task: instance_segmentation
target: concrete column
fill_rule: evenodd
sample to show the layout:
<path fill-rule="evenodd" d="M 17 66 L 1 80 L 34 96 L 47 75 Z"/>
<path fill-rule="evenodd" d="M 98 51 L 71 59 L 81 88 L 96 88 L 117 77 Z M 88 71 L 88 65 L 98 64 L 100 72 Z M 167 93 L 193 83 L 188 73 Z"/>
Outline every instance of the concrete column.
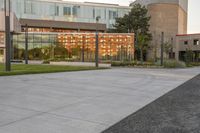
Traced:
<path fill-rule="evenodd" d="M 177 38 L 176 37 L 175 46 L 175 58 L 178 62 L 179 60 L 179 42 Z"/>

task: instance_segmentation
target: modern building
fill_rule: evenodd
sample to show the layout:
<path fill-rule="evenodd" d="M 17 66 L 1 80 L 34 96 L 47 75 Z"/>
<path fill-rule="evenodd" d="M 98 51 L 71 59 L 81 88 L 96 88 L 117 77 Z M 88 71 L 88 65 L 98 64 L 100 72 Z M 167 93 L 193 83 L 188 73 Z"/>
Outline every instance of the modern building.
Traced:
<path fill-rule="evenodd" d="M 186 61 L 186 51 L 188 51 L 192 52 L 192 57 L 190 57 L 192 61 L 196 62 L 200 62 L 200 34 L 180 34 L 176 36 L 176 56 L 177 54 L 176 59 L 179 60 Z"/>
<path fill-rule="evenodd" d="M 54 38 L 53 42 L 57 44 L 64 45 L 65 48 L 68 47 L 68 51 L 70 54 L 69 45 L 69 41 L 64 40 L 67 38 L 74 38 L 67 33 L 85 33 L 88 38 L 91 34 L 97 31 L 101 33 L 105 33 L 108 29 L 112 29 L 115 22 L 115 17 L 122 17 L 130 11 L 130 7 L 126 6 L 122 6 L 115 4 L 98 3 L 88 2 L 73 2 L 58 0 L 11 0 L 11 9 L 12 13 L 11 22 L 11 31 L 13 34 L 13 58 L 16 53 L 16 47 L 24 48 L 25 39 L 24 34 L 27 28 L 29 33 L 31 32 L 28 37 L 30 41 L 35 41 L 35 43 L 29 41 L 29 49 L 38 50 L 39 46 L 42 48 L 42 45 L 52 45 L 49 40 L 53 41 L 49 36 L 54 34 Z M 108 38 L 113 38 L 109 40 L 112 45 L 119 45 L 117 42 L 121 40 L 121 46 L 118 47 L 120 48 L 124 46 L 128 48 L 128 45 L 133 45 L 133 42 L 128 42 L 124 40 L 134 41 L 133 35 L 134 34 L 123 34 L 124 39 L 120 38 L 122 35 L 120 36 L 104 34 Z M 0 0 L 0 39 L 1 46 L 0 51 L 1 56 L 0 59 L 3 58 L 3 52 L 5 45 L 4 40 L 4 4 L 4 0 Z M 82 39 L 84 38 L 84 34 L 80 34 Z M 106 56 L 105 52 L 100 52 L 101 54 Z M 70 43 L 74 41 L 74 39 L 71 39 Z M 21 53 L 21 56 L 24 56 L 24 53 Z M 127 39 L 132 35 L 131 39 Z M 81 47 L 80 44 L 76 46 Z M 131 46 L 132 49 L 135 46 Z M 47 38 L 46 35 L 49 35 Z M 82 42 L 81 38 L 80 42 Z M 39 41 L 36 40 L 39 39 Z M 109 41 L 103 41 L 108 42 Z M 115 51 L 115 49 L 112 50 Z"/>
<path fill-rule="evenodd" d="M 23 28 L 27 23 L 29 27 L 38 28 L 40 29 L 31 29 L 29 30 L 36 31 L 48 31 L 49 29 L 52 31 L 58 31 L 61 29 L 65 30 L 64 31 L 68 30 L 71 32 L 70 30 L 92 30 L 96 30 L 96 17 L 100 17 L 99 21 L 100 25 L 98 26 L 99 30 L 104 31 L 109 28 L 113 28 L 113 24 L 115 23 L 115 18 L 118 17 L 122 17 L 127 13 L 129 12 L 130 8 L 131 7 L 126 6 L 122 6 L 115 4 L 94 3 L 90 2 L 72 2 L 60 0 L 11 0 L 12 5 L 11 3 L 12 10 L 20 21 L 21 22 Z M 0 9 L 3 10 L 3 1 L 5 0 L 0 0 Z"/>
<path fill-rule="evenodd" d="M 109 29 L 112 29 L 115 22 L 115 18 L 122 17 L 130 11 L 131 7 L 113 4 L 86 2 L 73 2 L 58 0 L 11 0 L 11 31 L 13 35 L 12 42 L 13 46 L 12 57 L 14 59 L 23 59 L 24 55 L 25 39 L 25 30 L 29 32 L 28 41 L 29 39 L 29 59 L 43 59 L 62 56 L 59 52 L 57 52 L 60 47 L 65 48 L 65 52 L 63 52 L 68 60 L 82 60 L 90 61 L 94 60 L 94 52 L 95 42 L 94 33 L 97 31 L 101 33 L 99 40 L 100 44 L 100 58 L 107 60 L 122 60 L 133 59 L 134 43 L 134 34 L 108 34 L 104 33 Z M 161 48 L 161 32 L 164 32 L 164 42 L 173 45 L 169 53 L 163 56 L 183 60 L 186 50 L 191 49 L 195 54 L 194 62 L 199 60 L 199 45 L 197 40 L 199 40 L 198 34 L 192 35 L 187 35 L 187 30 L 188 0 L 137 0 L 131 4 L 139 3 L 146 6 L 148 10 L 148 13 L 151 17 L 150 24 L 150 31 L 153 37 L 150 45 L 150 49 L 147 54 L 147 59 L 156 59 L 160 58 Z M 4 20 L 3 5 L 4 0 L 0 0 L 0 60 L 4 59 L 5 40 L 4 35 L 4 27 L 5 29 Z M 184 40 L 189 42 L 183 46 L 182 44 Z M 197 45 L 192 44 L 197 42 Z"/>
<path fill-rule="evenodd" d="M 173 44 L 173 55 L 175 55 L 176 48 L 175 50 L 176 45 L 175 41 L 176 39 L 176 35 L 179 34 L 187 34 L 187 26 L 188 6 L 188 0 L 136 0 L 133 4 L 139 3 L 146 6 L 148 10 L 148 13 L 151 17 L 150 24 L 150 31 L 153 37 L 153 39 L 151 43 L 151 49 L 148 53 L 147 57 L 152 58 L 156 58 L 160 57 L 160 52 L 161 36 L 161 32 L 164 32 L 164 41 Z"/>

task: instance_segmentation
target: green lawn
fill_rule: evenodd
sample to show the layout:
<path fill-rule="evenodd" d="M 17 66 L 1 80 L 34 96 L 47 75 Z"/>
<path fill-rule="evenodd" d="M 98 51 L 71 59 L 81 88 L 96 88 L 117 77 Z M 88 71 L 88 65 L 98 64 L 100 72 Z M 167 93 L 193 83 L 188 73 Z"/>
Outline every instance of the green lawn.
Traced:
<path fill-rule="evenodd" d="M 0 76 L 4 76 L 17 75 L 32 74 L 47 73 L 64 72 L 77 71 L 92 70 L 96 70 L 98 69 L 97 68 L 93 67 L 88 67 L 72 66 L 64 66 L 48 65 L 33 65 L 17 64 L 13 64 L 12 67 L 12 71 L 10 72 L 5 72 L 5 69 L 4 64 L 0 64 Z M 102 68 L 98 68 L 99 69 L 103 69 Z"/>

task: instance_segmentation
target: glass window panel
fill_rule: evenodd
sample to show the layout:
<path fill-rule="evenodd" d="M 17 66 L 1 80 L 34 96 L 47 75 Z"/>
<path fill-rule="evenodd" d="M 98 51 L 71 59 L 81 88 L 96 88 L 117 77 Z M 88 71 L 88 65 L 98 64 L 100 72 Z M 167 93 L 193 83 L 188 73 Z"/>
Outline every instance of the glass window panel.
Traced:
<path fill-rule="evenodd" d="M 36 12 L 36 6 L 34 2 L 33 1 L 27 0 L 28 1 L 24 1 L 24 13 L 27 14 L 35 14 Z"/>
<path fill-rule="evenodd" d="M 54 16 L 56 13 L 55 9 L 55 5 L 53 4 L 49 4 L 49 14 L 50 16 Z"/>
<path fill-rule="evenodd" d="M 0 0 L 0 11 L 3 11 L 4 9 L 4 0 Z"/>
<path fill-rule="evenodd" d="M 33 38 L 34 36 L 34 43 L 41 43 L 42 39 L 41 35 L 39 34 L 34 34 Z"/>
<path fill-rule="evenodd" d="M 78 16 L 79 12 L 80 6 L 73 6 L 72 11 L 73 9 L 73 16 Z"/>
<path fill-rule="evenodd" d="M 64 7 L 63 10 L 63 15 L 71 15 L 71 7 Z"/>
<path fill-rule="evenodd" d="M 55 15 L 58 16 L 59 16 L 59 6 L 54 7 L 56 8 Z"/>

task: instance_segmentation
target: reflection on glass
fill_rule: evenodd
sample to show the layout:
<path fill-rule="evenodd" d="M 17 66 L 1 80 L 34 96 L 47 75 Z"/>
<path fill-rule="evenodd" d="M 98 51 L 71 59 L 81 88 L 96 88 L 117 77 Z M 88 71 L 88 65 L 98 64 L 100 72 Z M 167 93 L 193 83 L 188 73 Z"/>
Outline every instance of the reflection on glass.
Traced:
<path fill-rule="evenodd" d="M 28 51 L 30 60 L 50 60 L 73 61 L 82 61 L 82 60 L 90 62 L 95 60 L 95 47 L 96 35 L 93 33 L 79 33 L 81 34 L 76 33 L 72 34 L 66 33 L 58 33 L 60 34 L 52 33 L 51 34 L 45 33 L 29 33 L 28 36 L 29 40 L 28 41 Z M 99 57 L 101 61 L 112 61 L 133 60 L 134 58 L 134 34 L 125 34 L 99 33 Z M 23 32 L 22 34 L 18 34 L 14 35 L 13 45 L 14 51 L 14 59 L 24 59 L 25 36 Z"/>

